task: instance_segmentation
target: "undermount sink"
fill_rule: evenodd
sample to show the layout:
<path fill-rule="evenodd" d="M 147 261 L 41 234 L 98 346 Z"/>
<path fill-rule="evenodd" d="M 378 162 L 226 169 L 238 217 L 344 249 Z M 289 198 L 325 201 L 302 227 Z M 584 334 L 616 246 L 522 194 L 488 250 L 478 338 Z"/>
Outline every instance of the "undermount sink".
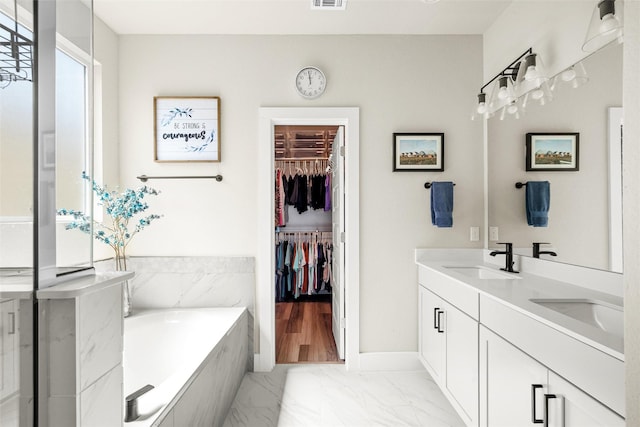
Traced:
<path fill-rule="evenodd" d="M 583 322 L 619 337 L 623 337 L 624 333 L 624 313 L 623 308 L 618 306 L 601 301 L 589 299 L 531 299 L 530 301 L 550 309 L 567 316 Z"/>
<path fill-rule="evenodd" d="M 516 273 L 511 273 L 503 272 L 495 270 L 481 266 L 451 266 L 445 268 L 454 272 L 466 275 L 466 276 L 477 279 L 492 280 L 502 280 L 521 279 Z"/>

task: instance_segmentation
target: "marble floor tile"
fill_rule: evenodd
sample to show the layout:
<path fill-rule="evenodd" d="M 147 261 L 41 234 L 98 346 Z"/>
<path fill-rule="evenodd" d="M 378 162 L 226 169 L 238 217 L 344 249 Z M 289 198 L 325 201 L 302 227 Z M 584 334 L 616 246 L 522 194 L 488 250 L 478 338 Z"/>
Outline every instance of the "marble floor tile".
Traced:
<path fill-rule="evenodd" d="M 347 372 L 344 365 L 322 364 L 318 365 L 278 365 L 271 373 L 249 373 L 245 376 L 223 427 L 349 427 L 370 426 L 393 427 L 399 426 L 464 427 L 463 423 L 426 371 L 412 372 Z"/>

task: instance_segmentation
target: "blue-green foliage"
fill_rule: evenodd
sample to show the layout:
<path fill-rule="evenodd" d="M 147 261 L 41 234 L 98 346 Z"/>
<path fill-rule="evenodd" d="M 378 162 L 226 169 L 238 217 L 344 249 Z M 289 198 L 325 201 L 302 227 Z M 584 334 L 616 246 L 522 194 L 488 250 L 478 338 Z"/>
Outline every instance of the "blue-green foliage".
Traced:
<path fill-rule="evenodd" d="M 83 171 L 82 178 L 92 183 L 92 188 L 100 206 L 104 206 L 106 214 L 110 220 L 105 223 L 93 221 L 93 230 L 91 217 L 80 211 L 65 209 L 59 209 L 56 214 L 74 217 L 72 221 L 65 226 L 67 230 L 77 229 L 88 234 L 92 234 L 95 239 L 112 247 L 116 252 L 116 257 L 124 256 L 124 250 L 134 235 L 141 231 L 162 216 L 154 214 L 147 215 L 136 220 L 132 224 L 132 229 L 129 229 L 129 220 L 148 209 L 148 204 L 143 200 L 146 195 L 158 195 L 159 191 L 145 185 L 135 190 L 127 189 L 123 192 L 109 191 L 106 186 L 100 186 Z"/>

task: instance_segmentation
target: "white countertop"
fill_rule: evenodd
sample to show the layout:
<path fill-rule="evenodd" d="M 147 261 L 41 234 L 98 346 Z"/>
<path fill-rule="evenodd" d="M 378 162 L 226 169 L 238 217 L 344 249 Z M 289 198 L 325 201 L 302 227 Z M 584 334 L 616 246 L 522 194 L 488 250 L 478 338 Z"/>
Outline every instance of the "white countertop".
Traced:
<path fill-rule="evenodd" d="M 480 257 L 470 257 L 462 260 L 458 257 L 451 257 L 448 261 L 446 256 L 425 260 L 417 257 L 416 264 L 433 270 L 451 278 L 511 308 L 612 356 L 624 362 L 624 351 L 623 338 L 604 331 L 596 327 L 562 314 L 531 301 L 531 299 L 591 299 L 598 300 L 618 306 L 623 308 L 623 298 L 613 295 L 584 288 L 567 283 L 523 272 L 514 275 L 514 279 L 476 279 L 445 267 L 459 267 L 479 266 L 500 272 L 499 268 L 494 265 L 482 262 Z M 482 323 L 482 311 L 479 318 Z"/>
<path fill-rule="evenodd" d="M 37 291 L 37 299 L 64 299 L 73 298 L 88 294 L 120 283 L 126 280 L 132 279 L 135 275 L 134 272 L 104 272 L 73 279 L 58 285 L 43 289 Z"/>

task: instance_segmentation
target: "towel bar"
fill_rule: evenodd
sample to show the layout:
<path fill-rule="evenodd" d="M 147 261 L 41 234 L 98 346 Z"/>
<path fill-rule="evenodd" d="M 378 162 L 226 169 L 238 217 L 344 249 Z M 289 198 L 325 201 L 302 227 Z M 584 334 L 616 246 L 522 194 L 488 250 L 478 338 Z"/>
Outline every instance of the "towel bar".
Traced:
<path fill-rule="evenodd" d="M 424 188 L 426 189 L 430 189 L 432 184 L 431 182 L 427 182 L 424 184 Z M 453 183 L 454 186 L 457 184 Z"/>
<path fill-rule="evenodd" d="M 515 186 L 517 189 L 521 189 L 523 187 L 527 185 L 527 183 L 517 182 L 515 185 Z"/>
<path fill-rule="evenodd" d="M 148 176 L 144 175 L 138 176 L 136 178 L 143 182 L 145 182 L 150 179 L 214 179 L 218 182 L 222 181 L 223 178 L 222 175 L 208 176 Z"/>

